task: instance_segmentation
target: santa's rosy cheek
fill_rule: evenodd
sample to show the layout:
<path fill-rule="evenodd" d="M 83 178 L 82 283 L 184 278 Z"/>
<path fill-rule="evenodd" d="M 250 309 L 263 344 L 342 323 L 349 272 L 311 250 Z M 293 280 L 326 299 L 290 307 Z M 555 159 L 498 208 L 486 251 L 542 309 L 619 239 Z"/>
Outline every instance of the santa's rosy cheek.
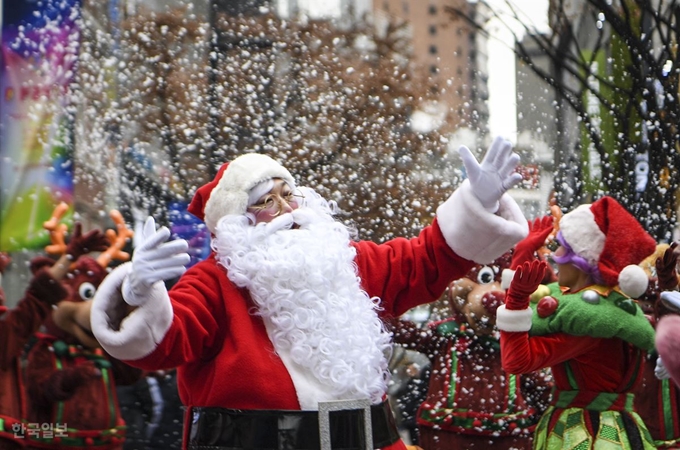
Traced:
<path fill-rule="evenodd" d="M 254 215 L 257 223 L 267 223 L 272 221 L 276 217 L 278 212 L 278 208 L 273 207 L 271 208 L 264 209 L 257 211 Z"/>

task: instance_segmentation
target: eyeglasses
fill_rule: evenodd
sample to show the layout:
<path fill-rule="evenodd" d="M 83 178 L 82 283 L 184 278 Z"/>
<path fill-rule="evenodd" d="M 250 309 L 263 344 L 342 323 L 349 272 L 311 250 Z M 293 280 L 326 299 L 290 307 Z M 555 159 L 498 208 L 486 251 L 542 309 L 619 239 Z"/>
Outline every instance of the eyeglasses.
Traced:
<path fill-rule="evenodd" d="M 295 208 L 301 204 L 305 197 L 303 195 L 290 192 L 281 195 L 277 194 L 269 194 L 263 197 L 261 201 L 247 208 L 256 214 L 265 211 L 273 211 L 275 207 L 276 209 L 274 216 L 278 216 L 283 212 L 285 205 L 289 205 L 294 208 Z"/>

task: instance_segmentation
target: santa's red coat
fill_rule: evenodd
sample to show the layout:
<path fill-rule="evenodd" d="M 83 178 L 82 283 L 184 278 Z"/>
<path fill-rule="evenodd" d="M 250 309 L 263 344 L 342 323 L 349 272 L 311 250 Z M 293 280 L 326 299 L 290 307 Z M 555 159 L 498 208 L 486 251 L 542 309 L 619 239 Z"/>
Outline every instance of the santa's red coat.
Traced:
<path fill-rule="evenodd" d="M 122 301 L 121 286 L 131 267 L 119 266 L 100 286 L 92 308 L 92 326 L 98 340 L 109 353 L 147 371 L 178 367 L 178 387 L 182 401 L 187 406 L 261 409 L 300 410 L 295 386 L 282 360 L 277 356 L 261 318 L 251 313 L 255 307 L 247 290 L 237 288 L 228 278 L 224 268 L 218 265 L 214 255 L 187 271 L 169 293 L 159 289 L 150 292 L 148 301 L 126 318 L 119 330 L 111 326 L 111 314 Z M 506 213 L 509 218 L 487 213 L 468 190 L 454 196 L 438 210 L 438 218 L 414 239 L 398 238 L 380 245 L 365 241 L 353 243 L 357 252 L 355 260 L 363 288 L 369 296 L 379 298 L 382 316 L 398 316 L 415 306 L 437 300 L 451 281 L 466 274 L 472 266 L 474 255 L 492 259 L 504 252 L 527 234 L 526 221 L 514 202 L 507 198 L 501 202 L 501 213 Z M 404 448 L 400 441 L 390 448 Z"/>
<path fill-rule="evenodd" d="M 295 388 L 286 368 L 274 349 L 261 318 L 251 313 L 255 306 L 246 290 L 237 288 L 227 277 L 225 269 L 217 265 L 214 255 L 190 269 L 170 291 L 170 297 L 175 315 L 171 327 L 151 354 L 138 360 L 128 362 L 144 369 L 155 370 L 178 367 L 178 387 L 183 403 L 188 406 L 215 406 L 239 409 L 300 409 Z M 396 316 L 419 304 L 437 300 L 452 278 L 461 276 L 468 271 L 472 263 L 459 257 L 445 244 L 438 227 L 429 227 L 413 240 L 397 239 L 383 246 L 367 242 L 356 243 L 359 274 L 371 274 L 362 278 L 364 288 L 370 297 L 381 297 L 382 314 Z"/>

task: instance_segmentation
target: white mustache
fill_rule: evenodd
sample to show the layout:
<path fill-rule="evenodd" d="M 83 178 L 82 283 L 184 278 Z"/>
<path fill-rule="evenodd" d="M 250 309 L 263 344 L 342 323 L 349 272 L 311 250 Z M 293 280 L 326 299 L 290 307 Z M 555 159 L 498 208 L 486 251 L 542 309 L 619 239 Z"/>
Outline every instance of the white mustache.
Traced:
<path fill-rule="evenodd" d="M 280 230 L 285 229 L 291 229 L 295 222 L 292 213 L 286 213 L 278 216 L 268 223 L 257 224 L 266 230 L 267 234 L 272 234 Z"/>
<path fill-rule="evenodd" d="M 284 229 L 291 229 L 294 225 L 298 225 L 301 229 L 315 222 L 318 222 L 321 216 L 311 208 L 301 207 L 288 213 L 282 214 L 268 223 L 257 224 L 264 227 L 267 234 L 272 234 Z"/>

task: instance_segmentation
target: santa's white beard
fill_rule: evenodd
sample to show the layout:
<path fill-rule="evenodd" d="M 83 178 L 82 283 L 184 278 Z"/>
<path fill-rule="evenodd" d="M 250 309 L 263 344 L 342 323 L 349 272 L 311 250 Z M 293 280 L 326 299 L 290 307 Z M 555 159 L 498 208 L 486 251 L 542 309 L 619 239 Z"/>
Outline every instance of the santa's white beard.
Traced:
<path fill-rule="evenodd" d="M 386 390 L 387 376 L 387 356 L 390 350 L 390 339 L 376 313 L 378 299 L 371 299 L 361 288 L 354 261 L 356 250 L 351 245 L 347 227 L 333 219 L 325 203 L 302 207 L 267 224 L 250 225 L 245 217 L 227 216 L 218 223 L 213 244 L 219 263 L 226 268 L 229 279 L 237 285 L 248 289 L 258 309 L 254 313 L 262 316 L 274 347 L 291 374 L 303 409 L 316 409 L 318 402 L 343 399 L 369 399 L 374 403 L 380 402 Z M 292 230 L 293 221 L 299 228 Z"/>

